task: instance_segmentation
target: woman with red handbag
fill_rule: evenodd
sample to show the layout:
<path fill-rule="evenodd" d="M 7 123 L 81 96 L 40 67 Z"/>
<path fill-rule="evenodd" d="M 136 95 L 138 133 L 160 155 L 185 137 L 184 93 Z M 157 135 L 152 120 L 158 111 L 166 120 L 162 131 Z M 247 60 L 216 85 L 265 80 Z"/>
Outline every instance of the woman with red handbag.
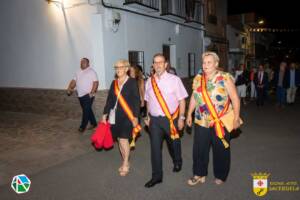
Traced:
<path fill-rule="evenodd" d="M 116 74 L 115 75 L 116 79 L 112 81 L 109 91 L 107 99 L 102 118 L 102 122 L 106 123 L 108 119 L 108 121 L 111 125 L 111 131 L 114 138 L 118 140 L 119 145 L 119 149 L 122 157 L 122 164 L 118 171 L 122 177 L 128 174 L 130 166 L 129 162 L 130 150 L 130 146 L 129 141 L 135 139 L 136 135 L 141 129 L 138 123 L 138 119 L 137 118 L 139 114 L 140 104 L 140 97 L 138 87 L 136 80 L 128 76 L 128 72 L 130 65 L 127 60 L 118 60 L 114 66 Z"/>

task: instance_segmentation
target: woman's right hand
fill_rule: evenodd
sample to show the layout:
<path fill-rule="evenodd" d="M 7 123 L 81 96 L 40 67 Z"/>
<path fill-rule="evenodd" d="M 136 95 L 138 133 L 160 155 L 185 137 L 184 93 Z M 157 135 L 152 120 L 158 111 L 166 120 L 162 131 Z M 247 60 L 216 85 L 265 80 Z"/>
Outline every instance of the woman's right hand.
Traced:
<path fill-rule="evenodd" d="M 190 128 L 192 125 L 192 115 L 187 115 L 186 122 L 186 123 Z"/>
<path fill-rule="evenodd" d="M 102 117 L 101 123 L 102 122 L 103 123 L 107 123 L 107 114 L 104 114 Z"/>
<path fill-rule="evenodd" d="M 235 118 L 233 121 L 233 128 L 234 130 L 240 127 L 241 123 L 240 125 L 240 119 L 239 118 Z"/>

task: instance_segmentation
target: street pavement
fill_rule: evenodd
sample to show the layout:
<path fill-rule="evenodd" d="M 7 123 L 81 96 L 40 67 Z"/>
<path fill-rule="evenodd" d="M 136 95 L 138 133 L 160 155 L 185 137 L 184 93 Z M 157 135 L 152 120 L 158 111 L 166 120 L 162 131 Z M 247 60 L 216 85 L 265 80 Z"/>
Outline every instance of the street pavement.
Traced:
<path fill-rule="evenodd" d="M 186 182 L 192 175 L 192 152 L 193 134 L 184 133 L 182 141 L 183 170 L 178 173 L 172 172 L 173 165 L 167 150 L 165 142 L 163 146 L 163 164 L 164 176 L 163 183 L 149 189 L 145 188 L 144 184 L 151 178 L 151 170 L 149 136 L 144 131 L 137 142 L 135 150 L 131 152 L 131 164 L 130 173 L 125 177 L 120 177 L 117 170 L 121 163 L 120 155 L 116 144 L 112 150 L 95 151 L 89 141 L 92 131 L 88 131 L 83 134 L 76 132 L 79 121 L 30 114 L 2 112 L 0 116 L 0 178 L 0 200 L 12 200 L 16 199 L 29 200 L 133 200 L 162 200 L 166 199 L 178 200 L 199 199 L 218 200 L 246 200 L 263 199 L 278 200 L 282 199 L 293 200 L 300 200 L 300 191 L 289 192 L 285 191 L 270 191 L 263 197 L 256 196 L 253 192 L 253 179 L 251 174 L 255 172 L 265 172 L 270 174 L 267 181 L 272 182 L 297 182 L 299 188 L 300 182 L 300 103 L 278 110 L 273 103 L 266 103 L 265 107 L 257 108 L 253 102 L 242 107 L 242 117 L 244 121 L 242 128 L 243 132 L 239 137 L 231 141 L 231 168 L 227 183 L 218 186 L 214 184 L 214 177 L 212 171 L 212 159 L 210 159 L 209 172 L 206 183 L 192 187 L 188 186 Z M 24 194 L 17 194 L 9 187 L 12 176 L 22 173 L 27 174 L 32 183 L 29 192 Z"/>

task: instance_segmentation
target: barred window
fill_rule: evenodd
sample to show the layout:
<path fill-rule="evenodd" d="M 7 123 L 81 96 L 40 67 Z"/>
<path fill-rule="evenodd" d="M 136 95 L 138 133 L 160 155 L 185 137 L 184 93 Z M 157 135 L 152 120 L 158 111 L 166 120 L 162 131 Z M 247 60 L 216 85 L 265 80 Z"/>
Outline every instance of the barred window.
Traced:
<path fill-rule="evenodd" d="M 142 68 L 144 73 L 145 68 L 144 67 L 144 52 L 142 51 L 129 51 L 128 54 L 129 61 L 131 65 L 140 65 Z"/>

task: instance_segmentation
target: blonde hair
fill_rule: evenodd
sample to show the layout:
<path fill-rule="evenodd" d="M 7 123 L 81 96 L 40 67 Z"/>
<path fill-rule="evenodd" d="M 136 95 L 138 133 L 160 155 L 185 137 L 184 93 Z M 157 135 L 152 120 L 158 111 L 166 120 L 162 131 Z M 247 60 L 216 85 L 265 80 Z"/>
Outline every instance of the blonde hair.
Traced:
<path fill-rule="evenodd" d="M 204 57 L 208 56 L 212 56 L 213 57 L 215 62 L 219 63 L 220 60 L 218 55 L 214 52 L 210 51 L 207 51 L 202 54 L 202 59 L 203 61 Z"/>
<path fill-rule="evenodd" d="M 116 63 L 115 61 L 114 67 L 118 66 L 116 65 L 121 65 L 126 67 L 130 67 L 130 64 L 128 60 L 124 59 L 119 59 Z"/>

